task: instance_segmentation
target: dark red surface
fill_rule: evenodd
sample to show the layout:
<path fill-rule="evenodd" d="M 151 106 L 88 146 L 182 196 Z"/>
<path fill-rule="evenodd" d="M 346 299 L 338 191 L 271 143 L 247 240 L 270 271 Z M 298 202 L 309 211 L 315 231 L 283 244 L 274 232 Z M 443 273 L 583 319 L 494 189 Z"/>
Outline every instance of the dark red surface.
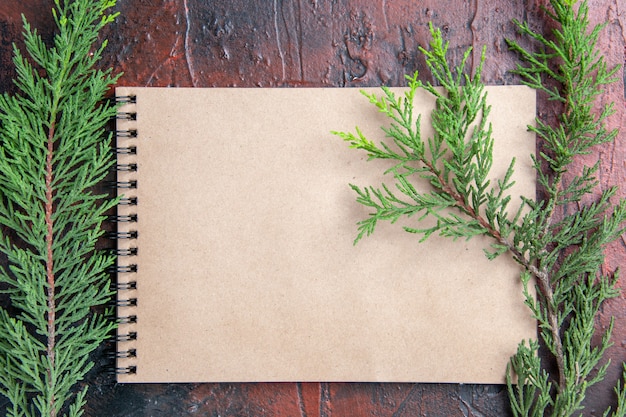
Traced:
<path fill-rule="evenodd" d="M 338 87 L 351 86 L 403 85 L 403 75 L 418 69 L 423 80 L 431 79 L 417 48 L 428 43 L 428 21 L 442 29 L 450 44 L 451 58 L 458 63 L 466 47 L 475 47 L 469 64 L 476 67 L 482 45 L 488 46 L 483 80 L 491 84 L 514 84 L 520 81 L 507 72 L 519 61 L 507 49 L 503 38 L 517 37 L 510 19 L 527 19 L 535 29 L 546 30 L 548 26 L 538 1 L 508 0 L 459 1 L 361 0 L 250 0 L 118 0 L 117 10 L 122 14 L 103 34 L 110 42 L 102 66 L 125 72 L 120 85 L 223 87 L 287 87 L 310 86 Z M 106 370 L 111 364 L 105 347 L 94 357 L 98 365 L 85 382 L 90 388 L 85 416 L 298 416 L 302 417 L 385 416 L 508 416 L 506 391 L 503 386 L 438 384 L 355 384 L 337 383 L 116 385 Z M 53 29 L 50 14 L 53 0 L 3 0 L 0 4 L 0 91 L 12 89 L 11 42 L 20 42 L 20 12 L 48 39 Z M 614 402 L 612 388 L 621 374 L 621 363 L 626 360 L 626 298 L 623 296 L 606 304 L 596 326 L 601 330 L 615 317 L 614 344 L 607 355 L 612 361 L 606 380 L 588 393 L 586 415 L 601 415 L 603 410 Z M 611 86 L 602 102 L 615 101 L 617 112 L 610 125 L 622 129 L 616 143 L 599 148 L 587 160 L 602 159 L 600 181 L 602 187 L 626 184 L 626 113 L 623 81 Z M 625 59 L 626 37 L 626 6 L 622 0 L 595 0 L 590 2 L 590 17 L 593 22 L 608 22 L 599 47 L 610 65 L 622 64 Z M 626 238 L 607 248 L 606 268 L 611 269 L 626 264 Z M 558 110 L 540 97 L 537 111 L 548 115 Z M 582 161 L 571 170 L 581 169 Z"/>

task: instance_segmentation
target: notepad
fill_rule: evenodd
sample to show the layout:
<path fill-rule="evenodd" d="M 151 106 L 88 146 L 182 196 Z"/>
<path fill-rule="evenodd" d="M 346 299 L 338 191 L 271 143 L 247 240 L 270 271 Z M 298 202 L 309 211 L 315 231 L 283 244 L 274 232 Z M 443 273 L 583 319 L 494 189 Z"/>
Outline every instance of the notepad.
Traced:
<path fill-rule="evenodd" d="M 490 239 L 453 240 L 435 236 L 420 244 L 419 236 L 403 232 L 401 225 L 417 226 L 417 219 L 405 219 L 397 224 L 380 223 L 376 232 L 353 246 L 358 221 L 368 217 L 368 209 L 358 204 L 349 182 L 360 186 L 393 184 L 393 178 L 382 173 L 392 166 L 384 161 L 370 161 L 330 131 L 353 131 L 357 125 L 371 141 L 382 141 L 389 121 L 355 88 L 234 89 L 152 88 L 123 87 L 115 91 L 121 105 L 117 141 L 118 186 L 124 199 L 118 209 L 118 360 L 118 382 L 218 382 L 335 381 L 504 383 L 506 365 L 521 340 L 536 337 L 536 325 L 523 301 L 519 266 L 506 255 L 489 262 L 483 253 Z M 501 179 L 512 157 L 517 158 L 513 205 L 519 205 L 517 195 L 535 196 L 535 177 L 529 156 L 535 152 L 535 137 L 526 130 L 535 117 L 535 91 L 523 86 L 487 87 L 495 140 L 493 177 Z M 422 132 L 425 139 L 433 133 L 428 122 L 435 101 L 427 92 L 419 92 L 413 105 L 423 115 Z"/>

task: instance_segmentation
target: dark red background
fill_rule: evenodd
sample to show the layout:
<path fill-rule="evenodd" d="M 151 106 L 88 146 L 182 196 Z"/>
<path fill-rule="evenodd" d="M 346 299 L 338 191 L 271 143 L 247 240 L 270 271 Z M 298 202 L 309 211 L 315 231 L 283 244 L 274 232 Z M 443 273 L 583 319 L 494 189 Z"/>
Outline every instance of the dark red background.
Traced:
<path fill-rule="evenodd" d="M 416 1 L 404 0 L 250 0 L 119 0 L 116 9 L 122 14 L 102 35 L 110 41 L 102 65 L 124 72 L 120 85 L 222 87 L 353 87 L 403 84 L 403 75 L 419 69 L 422 80 L 431 80 L 417 47 L 428 43 L 428 21 L 441 28 L 450 43 L 450 58 L 458 63 L 465 49 L 473 45 L 475 49 L 469 62 L 473 68 L 477 65 L 482 44 L 488 47 L 483 79 L 490 84 L 516 84 L 520 81 L 508 72 L 519 60 L 507 49 L 504 38 L 517 38 L 511 19 L 527 19 L 536 30 L 548 31 L 550 26 L 540 7 L 545 1 L 501 0 L 465 1 L 443 0 Z M 113 377 L 105 371 L 110 364 L 105 347 L 95 357 L 97 366 L 85 382 L 90 387 L 85 416 L 298 416 L 302 417 L 385 416 L 509 416 L 507 395 L 503 386 L 493 385 L 338 383 L 116 385 Z M 0 91 L 12 90 L 11 42 L 20 44 L 21 12 L 48 40 L 54 28 L 50 13 L 53 0 L 3 0 L 0 4 Z M 606 380 L 589 391 L 585 415 L 601 415 L 604 409 L 615 402 L 612 390 L 621 373 L 622 362 L 626 360 L 626 297 L 622 297 L 606 304 L 597 323 L 597 329 L 605 329 L 611 317 L 615 317 L 614 345 L 607 354 L 612 360 Z M 621 80 L 609 88 L 601 102 L 615 102 L 617 113 L 610 120 L 611 127 L 622 129 L 615 143 L 598 148 L 586 161 L 601 157 L 600 186 L 625 185 L 626 121 L 624 84 Z M 626 5 L 620 0 L 595 0 L 590 2 L 591 22 L 608 22 L 600 42 L 602 53 L 611 66 L 624 63 L 626 40 Z M 606 268 L 612 269 L 626 263 L 626 241 L 622 239 L 607 249 Z M 559 110 L 539 96 L 538 112 L 549 115 Z M 582 161 L 571 170 L 581 169 Z"/>

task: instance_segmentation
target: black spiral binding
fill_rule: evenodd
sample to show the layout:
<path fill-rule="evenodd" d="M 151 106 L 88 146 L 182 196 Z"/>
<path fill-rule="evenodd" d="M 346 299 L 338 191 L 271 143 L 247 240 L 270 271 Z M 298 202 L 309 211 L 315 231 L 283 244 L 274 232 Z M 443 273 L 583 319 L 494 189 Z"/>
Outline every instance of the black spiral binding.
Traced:
<path fill-rule="evenodd" d="M 117 348 L 114 357 L 116 361 L 115 373 L 119 375 L 135 374 L 138 370 L 135 361 L 137 353 L 134 343 L 138 336 L 135 325 L 139 321 L 135 311 L 137 304 L 137 283 L 135 278 L 138 268 L 137 263 L 133 260 L 138 254 L 137 242 L 138 236 L 136 225 L 138 218 L 136 211 L 137 202 L 136 191 L 138 183 L 135 177 L 138 167 L 133 158 L 137 153 L 136 143 L 138 135 L 136 126 L 137 116 L 135 109 L 136 99 L 135 95 L 116 96 L 116 101 L 120 106 L 117 116 L 116 145 L 115 152 L 117 159 L 117 163 L 114 167 L 118 178 L 110 184 L 122 197 L 119 203 L 117 214 L 108 219 L 117 226 L 116 231 L 109 234 L 109 238 L 117 240 L 117 248 L 113 251 L 117 256 L 117 263 L 111 272 L 117 275 L 116 289 L 118 294 L 116 302 L 118 321 L 118 331 L 116 337 Z"/>

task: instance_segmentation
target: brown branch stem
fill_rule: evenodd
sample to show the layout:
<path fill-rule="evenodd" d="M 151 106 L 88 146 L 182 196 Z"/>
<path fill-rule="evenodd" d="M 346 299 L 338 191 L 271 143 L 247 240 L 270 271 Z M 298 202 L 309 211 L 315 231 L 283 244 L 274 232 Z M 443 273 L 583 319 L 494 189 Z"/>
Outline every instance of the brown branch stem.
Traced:
<path fill-rule="evenodd" d="M 521 253 L 514 245 L 502 236 L 500 232 L 491 225 L 481 214 L 476 212 L 473 207 L 469 206 L 461 195 L 451 186 L 447 183 L 441 173 L 433 164 L 423 158 L 422 161 L 432 173 L 436 175 L 443 191 L 454 199 L 457 207 L 468 214 L 471 218 L 477 221 L 486 231 L 488 235 L 506 247 L 516 261 L 520 264 L 536 278 L 537 282 L 537 286 L 542 296 L 545 300 L 548 314 L 548 320 L 555 350 L 554 352 L 558 370 L 559 390 L 564 389 L 566 381 L 565 374 L 565 366 L 563 349 L 557 312 L 554 303 L 554 295 L 548 272 L 545 269 L 541 270 Z M 550 218 L 556 204 L 556 196 L 550 214 Z M 547 233 L 548 223 L 543 233 Z"/>
<path fill-rule="evenodd" d="M 54 222 L 52 217 L 53 211 L 53 192 L 52 188 L 53 172 L 53 162 L 55 123 L 53 120 L 48 132 L 47 142 L 46 175 L 45 182 L 46 186 L 45 217 L 45 221 L 47 229 L 46 237 L 47 253 L 46 264 L 47 292 L 47 356 L 49 361 L 48 378 L 48 387 L 54 386 L 52 379 L 52 370 L 55 366 L 56 319 L 55 280 L 54 269 L 53 246 L 53 230 Z M 54 393 L 52 392 L 49 400 L 50 412 L 50 417 L 56 417 L 57 413 Z"/>

